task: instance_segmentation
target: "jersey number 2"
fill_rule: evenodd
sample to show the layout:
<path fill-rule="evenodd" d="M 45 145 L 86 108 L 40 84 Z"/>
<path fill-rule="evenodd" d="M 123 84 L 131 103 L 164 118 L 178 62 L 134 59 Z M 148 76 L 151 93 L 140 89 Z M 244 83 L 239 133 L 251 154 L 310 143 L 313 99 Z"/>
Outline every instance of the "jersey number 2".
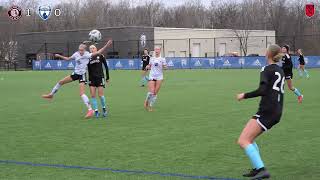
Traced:
<path fill-rule="evenodd" d="M 281 79 L 281 74 L 279 72 L 275 72 L 276 77 L 277 75 L 277 80 L 274 82 L 273 89 L 277 91 L 281 91 L 279 92 L 284 93 L 284 85 L 285 79 L 283 76 Z M 281 80 L 281 84 L 279 89 L 278 85 L 280 82 Z"/>

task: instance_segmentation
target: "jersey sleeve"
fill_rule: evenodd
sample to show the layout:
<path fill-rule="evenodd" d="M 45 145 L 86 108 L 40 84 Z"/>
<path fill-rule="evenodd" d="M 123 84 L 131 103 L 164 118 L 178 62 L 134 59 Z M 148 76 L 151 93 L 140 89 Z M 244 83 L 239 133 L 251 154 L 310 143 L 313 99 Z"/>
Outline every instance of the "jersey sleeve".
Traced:
<path fill-rule="evenodd" d="M 75 60 L 77 52 L 75 52 L 70 58 L 70 60 Z"/>
<path fill-rule="evenodd" d="M 86 58 L 90 59 L 92 57 L 92 53 L 88 53 L 90 52 L 84 54 L 85 59 Z"/>
<path fill-rule="evenodd" d="M 267 91 L 268 83 L 269 81 L 268 70 L 267 70 L 264 68 L 262 68 L 260 75 L 260 81 L 259 86 L 256 90 L 246 93 L 245 93 L 244 97 L 245 99 L 252 98 L 260 96 L 265 96 Z"/>

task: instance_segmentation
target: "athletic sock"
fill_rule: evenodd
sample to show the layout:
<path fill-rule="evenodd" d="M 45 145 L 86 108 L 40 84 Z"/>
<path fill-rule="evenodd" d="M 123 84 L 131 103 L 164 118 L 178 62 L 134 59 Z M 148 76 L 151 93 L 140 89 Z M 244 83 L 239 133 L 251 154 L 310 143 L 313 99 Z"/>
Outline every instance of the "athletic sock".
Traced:
<path fill-rule="evenodd" d="M 148 81 L 148 77 L 147 76 L 143 76 L 141 80 L 141 85 L 146 85 L 147 81 Z"/>
<path fill-rule="evenodd" d="M 98 108 L 97 99 L 94 97 L 91 98 L 92 108 L 96 111 L 98 111 Z"/>
<path fill-rule="evenodd" d="M 244 149 L 246 154 L 250 160 L 252 164 L 253 168 L 258 169 L 263 168 L 264 166 L 264 164 L 260 156 L 260 153 L 259 152 L 253 144 L 250 144 Z"/>
<path fill-rule="evenodd" d="M 152 93 L 150 92 L 148 92 L 146 97 L 145 101 L 150 102 L 151 96 L 152 98 Z"/>
<path fill-rule="evenodd" d="M 58 82 L 53 88 L 51 92 L 50 91 L 50 95 L 54 95 L 59 89 L 61 86 Z"/>
<path fill-rule="evenodd" d="M 258 152 L 260 152 L 259 149 L 259 148 L 256 142 L 254 142 L 252 143 Z"/>
<path fill-rule="evenodd" d="M 305 69 L 304 68 L 304 73 L 307 78 L 309 77 L 309 74 L 307 70 Z"/>
<path fill-rule="evenodd" d="M 100 100 L 101 102 L 102 108 L 106 108 L 106 101 L 105 96 L 100 96 Z"/>
<path fill-rule="evenodd" d="M 303 76 L 302 71 L 301 69 L 297 70 L 299 71 L 299 75 L 302 76 Z"/>
<path fill-rule="evenodd" d="M 155 103 L 157 98 L 157 95 L 152 95 L 151 99 L 150 100 L 150 104 L 151 108 Z"/>
<path fill-rule="evenodd" d="M 300 91 L 296 88 L 294 88 L 293 92 L 294 92 L 296 96 L 301 96 L 302 95 Z"/>
<path fill-rule="evenodd" d="M 90 104 L 89 98 L 84 94 L 82 94 L 81 97 L 85 105 L 87 106 L 88 110 L 92 110 L 92 108 Z"/>

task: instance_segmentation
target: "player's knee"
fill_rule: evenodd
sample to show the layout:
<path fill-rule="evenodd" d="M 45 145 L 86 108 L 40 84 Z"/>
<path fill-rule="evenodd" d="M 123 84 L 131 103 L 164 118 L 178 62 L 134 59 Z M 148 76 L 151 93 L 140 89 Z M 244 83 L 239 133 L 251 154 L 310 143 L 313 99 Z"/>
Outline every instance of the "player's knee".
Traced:
<path fill-rule="evenodd" d="M 243 138 L 239 138 L 237 142 L 237 143 L 241 148 L 245 148 L 248 144 L 250 144 L 248 141 Z"/>
<path fill-rule="evenodd" d="M 61 79 L 58 83 L 61 85 L 65 84 L 64 83 L 63 79 L 62 81 Z"/>

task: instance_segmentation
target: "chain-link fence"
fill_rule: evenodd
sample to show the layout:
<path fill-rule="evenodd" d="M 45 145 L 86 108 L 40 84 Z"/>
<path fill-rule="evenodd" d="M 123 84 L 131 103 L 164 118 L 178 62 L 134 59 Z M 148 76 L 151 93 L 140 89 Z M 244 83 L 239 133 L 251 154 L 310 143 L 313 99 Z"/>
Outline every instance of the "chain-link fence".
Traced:
<path fill-rule="evenodd" d="M 167 57 L 206 57 L 229 56 L 264 56 L 268 45 L 276 43 L 280 45 L 288 44 L 291 48 L 290 54 L 295 54 L 297 49 L 302 49 L 305 55 L 320 55 L 320 35 L 306 35 L 304 36 L 260 36 L 238 37 L 231 37 L 203 38 L 175 39 L 161 39 L 144 41 L 136 40 L 118 41 L 114 40 L 112 46 L 104 53 L 107 58 L 140 58 L 145 48 L 151 50 L 150 55 L 155 47 L 162 47 L 162 56 Z M 0 63 L 0 69 L 7 69 L 28 68 L 32 68 L 32 61 L 37 60 L 47 60 L 56 59 L 53 54 L 61 54 L 65 56 L 70 56 L 77 50 L 79 45 L 82 42 L 62 42 L 20 43 L 18 42 L 17 56 L 13 59 L 9 60 L 5 58 L 1 58 Z M 99 48 L 103 46 L 102 42 L 95 45 Z"/>

